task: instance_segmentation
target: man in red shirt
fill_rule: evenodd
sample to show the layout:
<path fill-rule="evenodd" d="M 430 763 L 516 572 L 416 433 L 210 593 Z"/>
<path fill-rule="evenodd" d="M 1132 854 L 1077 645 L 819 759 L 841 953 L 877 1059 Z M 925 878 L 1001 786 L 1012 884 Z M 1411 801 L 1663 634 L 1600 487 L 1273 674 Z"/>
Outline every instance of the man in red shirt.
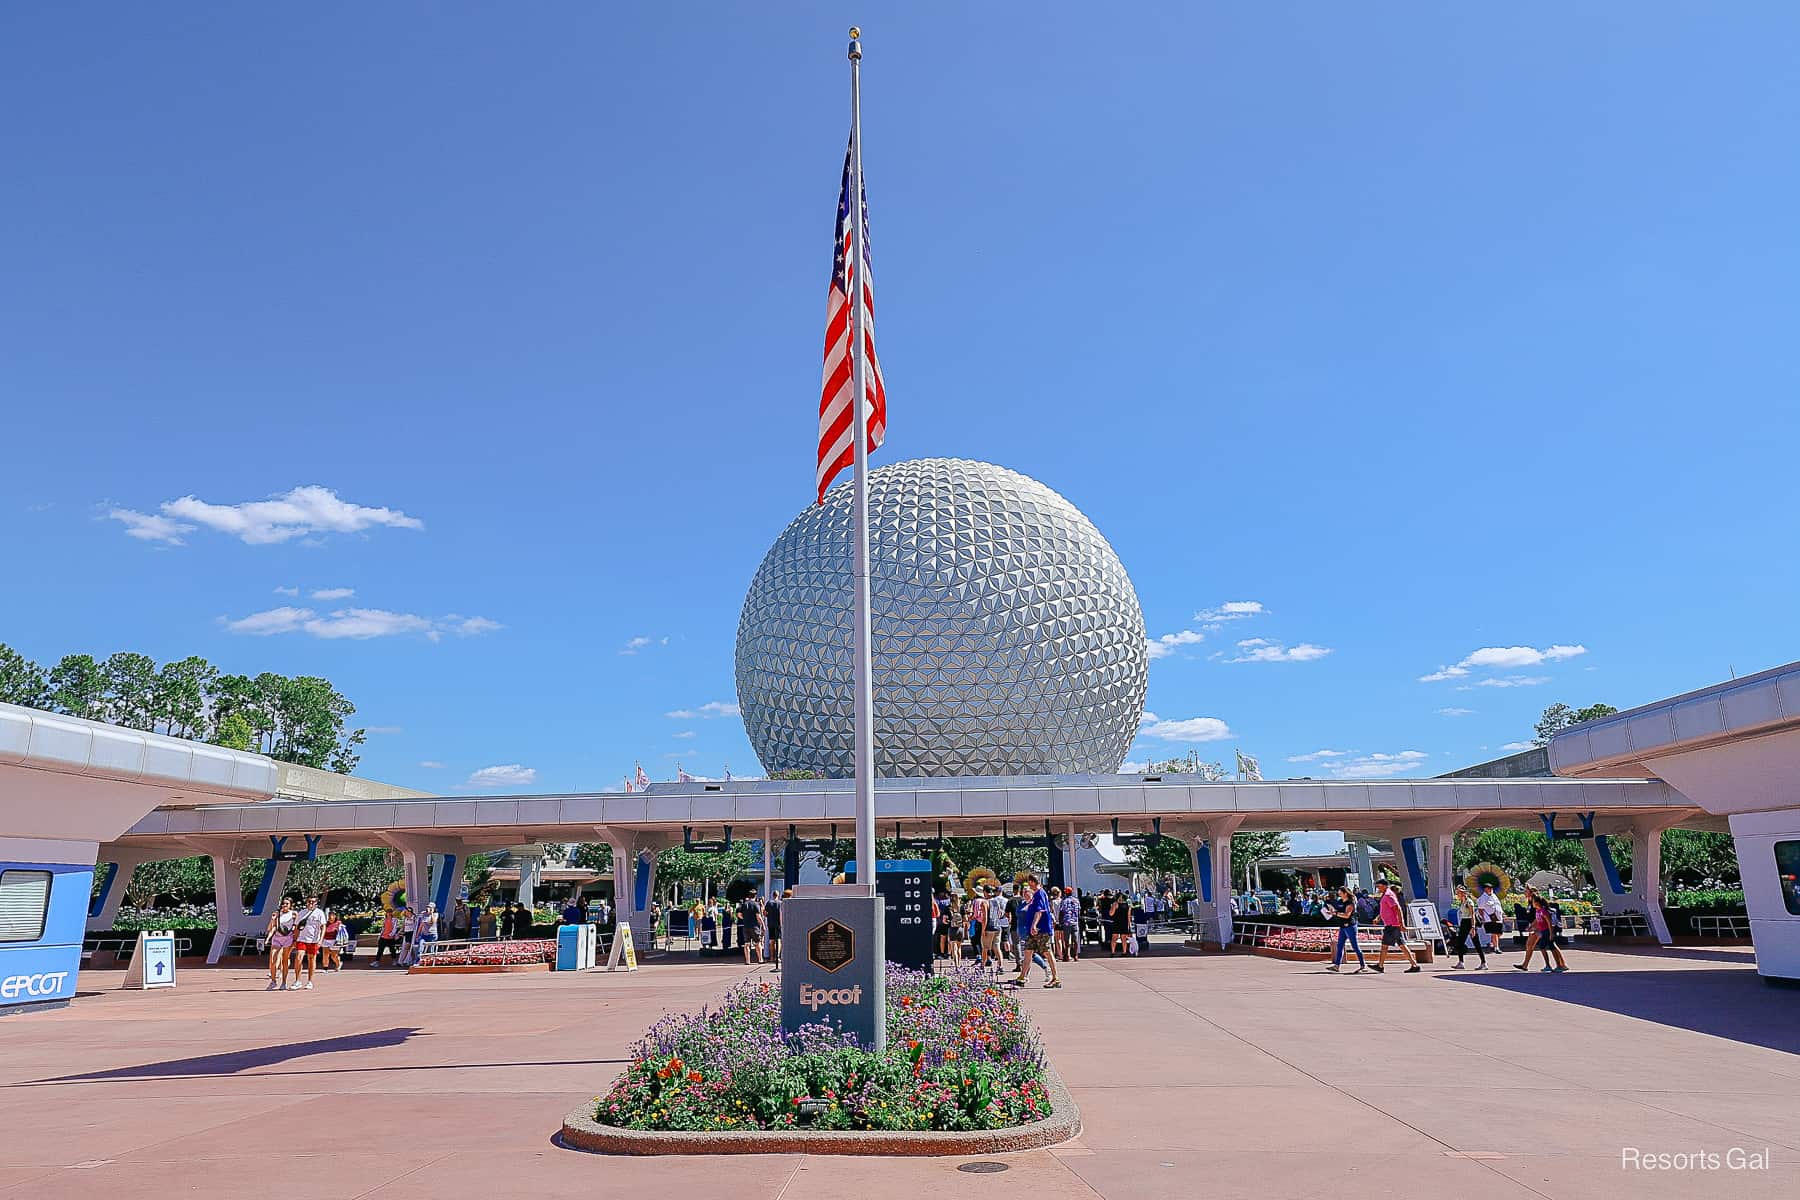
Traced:
<path fill-rule="evenodd" d="M 1421 969 L 1405 940 L 1403 911 L 1397 895 L 1384 878 L 1377 883 L 1379 902 L 1379 917 L 1382 928 L 1382 939 L 1377 962 L 1373 968 L 1376 972 L 1384 972 L 1384 966 L 1390 946 L 1397 947 L 1410 965 L 1404 973 L 1416 973 Z"/>

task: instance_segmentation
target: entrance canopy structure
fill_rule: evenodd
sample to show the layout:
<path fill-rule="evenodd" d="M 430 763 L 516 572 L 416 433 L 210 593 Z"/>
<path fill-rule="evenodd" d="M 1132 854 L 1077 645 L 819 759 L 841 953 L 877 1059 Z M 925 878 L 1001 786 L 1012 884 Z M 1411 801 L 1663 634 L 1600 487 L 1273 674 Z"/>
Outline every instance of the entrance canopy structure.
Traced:
<path fill-rule="evenodd" d="M 1196 776 L 1051 776 L 881 780 L 876 792 L 880 835 L 1035 836 L 1057 846 L 1052 876 L 1073 875 L 1073 855 L 1083 832 L 1154 834 L 1180 839 L 1192 857 L 1203 937 L 1230 942 L 1230 837 L 1239 830 L 1344 829 L 1357 838 L 1389 839 L 1402 850 L 1412 894 L 1450 902 L 1454 834 L 1470 827 L 1581 828 L 1617 833 L 1678 825 L 1723 826 L 1658 780 L 1455 780 L 1210 782 Z M 436 797 L 320 802 L 282 799 L 161 809 L 141 819 L 102 852 L 131 862 L 206 852 L 219 860 L 219 876 L 234 879 L 242 862 L 311 838 L 319 853 L 383 845 L 402 851 L 410 893 L 445 903 L 466 855 L 533 841 L 605 841 L 613 848 L 614 890 L 628 919 L 647 926 L 656 850 L 680 843 L 686 830 L 712 835 L 729 825 L 737 836 L 848 836 L 854 822 L 854 793 L 848 780 L 654 784 L 642 792 L 500 797 Z M 254 908 L 242 924 L 253 933 L 262 917 Z M 270 879 L 285 868 L 271 862 Z"/>
<path fill-rule="evenodd" d="M 1760 973 L 1769 978 L 1800 980 L 1800 663 L 1792 663 L 1581 724 L 1554 737 L 1549 746 L 1549 763 L 1555 774 L 1573 779 L 1631 777 L 1663 781 L 1714 817 L 1727 820 L 1734 838 Z M 1655 878 L 1656 860 L 1634 860 L 1634 869 Z"/>

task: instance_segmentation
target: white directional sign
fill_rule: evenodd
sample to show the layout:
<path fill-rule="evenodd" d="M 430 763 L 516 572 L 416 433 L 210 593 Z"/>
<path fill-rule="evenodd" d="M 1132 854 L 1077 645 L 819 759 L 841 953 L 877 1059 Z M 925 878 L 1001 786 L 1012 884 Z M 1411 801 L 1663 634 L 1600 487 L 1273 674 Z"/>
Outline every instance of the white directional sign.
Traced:
<path fill-rule="evenodd" d="M 135 951 L 122 986 L 131 989 L 148 989 L 176 986 L 176 955 L 175 936 L 172 930 L 161 931 L 140 931 Z"/>

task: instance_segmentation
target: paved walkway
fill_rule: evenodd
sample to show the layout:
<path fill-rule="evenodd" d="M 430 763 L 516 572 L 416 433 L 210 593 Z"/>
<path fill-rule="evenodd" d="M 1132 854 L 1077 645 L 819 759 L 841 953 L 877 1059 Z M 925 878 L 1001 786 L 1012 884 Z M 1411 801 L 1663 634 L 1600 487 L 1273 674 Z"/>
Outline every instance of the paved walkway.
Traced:
<path fill-rule="evenodd" d="M 1577 971 L 1559 978 L 1511 971 L 1336 977 L 1304 963 L 1185 954 L 1084 962 L 1068 970 L 1064 990 L 1028 993 L 1051 1055 L 1081 1104 L 1087 1130 L 1075 1144 L 999 1159 L 1004 1173 L 958 1173 L 965 1160 L 873 1160 L 795 1156 L 618 1160 L 564 1151 L 550 1141 L 563 1113 L 605 1089 L 639 1031 L 663 1011 L 710 1001 L 745 969 L 697 963 L 653 965 L 634 975 L 419 977 L 357 969 L 324 979 L 313 993 L 268 993 L 248 970 L 191 971 L 174 993 L 117 993 L 118 972 L 84 974 L 84 994 L 68 1011 L 0 1019 L 0 1197 L 272 1196 L 347 1199 L 653 1196 L 759 1198 L 974 1196 L 1173 1198 L 1323 1196 L 1784 1197 L 1800 1194 L 1800 995 L 1763 987 L 1742 951 L 1576 952 Z M 1768 1171 L 1624 1172 L 1623 1147 L 1669 1153 L 1768 1148 Z"/>

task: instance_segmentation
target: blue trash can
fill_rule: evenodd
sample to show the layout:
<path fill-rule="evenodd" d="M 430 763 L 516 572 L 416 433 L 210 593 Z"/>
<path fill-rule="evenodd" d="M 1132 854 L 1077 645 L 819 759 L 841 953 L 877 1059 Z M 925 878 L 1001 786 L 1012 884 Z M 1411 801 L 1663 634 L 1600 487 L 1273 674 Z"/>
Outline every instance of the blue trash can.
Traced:
<path fill-rule="evenodd" d="M 555 971 L 574 971 L 579 969 L 580 951 L 582 925 L 560 925 L 557 931 L 557 946 Z"/>

